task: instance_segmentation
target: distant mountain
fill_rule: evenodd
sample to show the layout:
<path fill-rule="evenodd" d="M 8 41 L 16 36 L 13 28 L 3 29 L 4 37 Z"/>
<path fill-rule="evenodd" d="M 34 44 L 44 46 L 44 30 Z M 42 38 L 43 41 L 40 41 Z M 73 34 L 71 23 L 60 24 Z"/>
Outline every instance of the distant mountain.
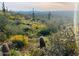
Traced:
<path fill-rule="evenodd" d="M 74 11 L 53 11 L 51 12 L 52 16 L 60 16 L 69 17 L 73 17 L 74 15 Z M 34 11 L 35 13 L 35 15 L 40 15 L 38 16 L 42 15 L 40 16 L 44 15 L 48 15 L 48 11 Z M 17 11 L 17 13 L 24 14 L 32 15 L 32 11 Z"/>

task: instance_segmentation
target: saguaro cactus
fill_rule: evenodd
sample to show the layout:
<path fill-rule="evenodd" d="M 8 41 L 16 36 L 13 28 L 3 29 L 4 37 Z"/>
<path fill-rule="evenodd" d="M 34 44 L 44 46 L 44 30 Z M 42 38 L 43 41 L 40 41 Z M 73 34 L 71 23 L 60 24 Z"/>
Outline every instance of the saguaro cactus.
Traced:
<path fill-rule="evenodd" d="M 32 14 L 33 20 L 35 20 L 35 16 L 34 9 L 33 7 L 33 13 Z"/>
<path fill-rule="evenodd" d="M 48 16 L 48 20 L 52 19 L 51 18 L 51 12 L 49 10 Z"/>
<path fill-rule="evenodd" d="M 2 6 L 2 10 L 5 15 L 5 10 L 6 12 L 5 8 L 5 5 L 3 1 Z"/>

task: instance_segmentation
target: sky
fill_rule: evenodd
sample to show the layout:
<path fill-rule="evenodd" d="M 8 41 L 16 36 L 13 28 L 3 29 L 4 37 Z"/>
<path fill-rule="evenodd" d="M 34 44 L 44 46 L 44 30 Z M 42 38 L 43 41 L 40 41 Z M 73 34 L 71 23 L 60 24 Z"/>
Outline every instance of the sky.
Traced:
<path fill-rule="evenodd" d="M 28 11 L 33 9 L 33 8 L 38 11 L 40 10 L 41 11 L 51 11 L 52 10 L 57 11 L 62 10 L 66 10 L 71 11 L 69 10 L 74 10 L 74 3 L 70 2 L 5 2 L 5 6 L 9 9 L 7 10 L 18 11 Z M 2 3 L 0 1 L 0 9 L 2 9 Z"/>

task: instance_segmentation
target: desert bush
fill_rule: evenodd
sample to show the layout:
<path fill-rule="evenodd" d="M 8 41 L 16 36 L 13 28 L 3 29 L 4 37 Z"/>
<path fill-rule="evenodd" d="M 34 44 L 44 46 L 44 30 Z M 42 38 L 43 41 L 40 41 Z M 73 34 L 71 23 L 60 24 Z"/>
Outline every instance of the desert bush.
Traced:
<path fill-rule="evenodd" d="M 15 24 L 17 25 L 21 24 L 20 20 L 15 20 Z"/>
<path fill-rule="evenodd" d="M 0 33 L 0 41 L 2 41 L 2 42 L 6 40 L 7 40 L 7 38 L 6 34 L 2 33 Z"/>
<path fill-rule="evenodd" d="M 30 54 L 33 56 L 45 56 L 46 54 L 46 52 L 44 48 L 43 49 L 37 48 L 33 48 L 35 49 L 31 49 Z"/>
<path fill-rule="evenodd" d="M 29 53 L 23 53 L 25 54 L 21 54 L 21 56 L 33 56 Z"/>
<path fill-rule="evenodd" d="M 4 27 L 8 22 L 7 18 L 4 16 L 0 16 L 0 27 Z"/>
<path fill-rule="evenodd" d="M 35 22 L 36 23 L 32 23 L 32 29 L 36 30 L 37 29 L 47 28 L 46 27 L 46 25 L 41 23 Z"/>
<path fill-rule="evenodd" d="M 15 20 L 15 17 L 10 15 L 10 16 L 7 17 L 11 20 Z"/>
<path fill-rule="evenodd" d="M 57 56 L 73 56 L 73 55 L 78 55 L 76 49 L 78 48 L 76 47 L 75 37 L 74 37 L 74 32 L 71 29 L 67 29 L 67 30 L 65 29 L 64 31 L 57 32 L 59 33 L 53 34 L 53 36 L 52 37 L 50 37 L 50 39 L 49 39 L 49 45 L 47 50 L 47 55 L 55 55 L 56 56 L 57 55 Z M 70 32 L 72 32 L 72 35 L 69 34 Z M 61 34 L 61 32 L 63 33 Z M 68 30 L 69 30 L 69 31 Z M 73 35 L 73 36 L 72 35 Z M 51 40 L 50 40 L 51 39 Z"/>
<path fill-rule="evenodd" d="M 21 48 L 28 45 L 28 39 L 30 39 L 26 36 L 24 35 L 13 35 L 15 36 L 11 36 L 11 38 L 9 39 L 11 39 L 13 43 L 16 48 Z"/>
<path fill-rule="evenodd" d="M 22 54 L 20 52 L 14 49 L 11 49 L 9 52 L 10 56 L 20 56 Z"/>
<path fill-rule="evenodd" d="M 51 34 L 51 33 L 49 29 L 44 29 L 40 30 L 37 34 L 39 36 L 46 36 Z"/>

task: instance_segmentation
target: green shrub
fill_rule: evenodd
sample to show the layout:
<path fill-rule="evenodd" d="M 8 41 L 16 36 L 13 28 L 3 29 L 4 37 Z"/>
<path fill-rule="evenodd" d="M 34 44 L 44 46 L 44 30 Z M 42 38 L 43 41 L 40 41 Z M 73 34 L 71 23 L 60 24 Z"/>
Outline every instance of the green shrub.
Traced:
<path fill-rule="evenodd" d="M 11 49 L 9 52 L 11 57 L 12 56 L 20 56 L 21 55 L 20 52 L 15 50 L 16 49 Z"/>
<path fill-rule="evenodd" d="M 42 56 L 46 55 L 46 53 L 44 49 L 34 48 L 36 49 L 32 49 L 30 54 L 33 56 Z"/>
<path fill-rule="evenodd" d="M 51 34 L 50 30 L 48 29 L 44 29 L 40 30 L 37 34 L 40 36 L 43 35 L 41 36 L 46 36 Z"/>
<path fill-rule="evenodd" d="M 23 42 L 19 40 L 17 41 L 13 41 L 14 46 L 17 48 L 23 48 L 24 46 L 24 42 Z"/>
<path fill-rule="evenodd" d="M 0 41 L 4 41 L 8 39 L 7 38 L 6 34 L 2 33 L 0 35 Z"/>
<path fill-rule="evenodd" d="M 4 16 L 0 16 L 0 27 L 4 27 L 8 22 L 7 18 Z"/>

